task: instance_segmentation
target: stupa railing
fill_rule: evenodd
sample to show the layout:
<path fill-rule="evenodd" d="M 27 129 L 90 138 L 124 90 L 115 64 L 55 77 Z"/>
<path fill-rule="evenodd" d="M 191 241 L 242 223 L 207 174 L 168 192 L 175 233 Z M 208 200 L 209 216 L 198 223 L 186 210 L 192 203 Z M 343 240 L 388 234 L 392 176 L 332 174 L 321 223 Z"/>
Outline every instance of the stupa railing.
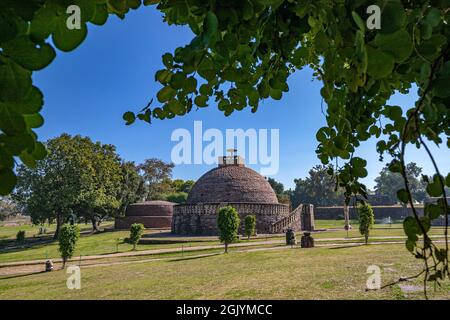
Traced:
<path fill-rule="evenodd" d="M 280 233 L 284 232 L 290 227 L 299 222 L 300 224 L 303 205 L 301 203 L 297 208 L 292 211 L 289 215 L 273 223 L 270 227 L 270 232 L 273 233 Z"/>

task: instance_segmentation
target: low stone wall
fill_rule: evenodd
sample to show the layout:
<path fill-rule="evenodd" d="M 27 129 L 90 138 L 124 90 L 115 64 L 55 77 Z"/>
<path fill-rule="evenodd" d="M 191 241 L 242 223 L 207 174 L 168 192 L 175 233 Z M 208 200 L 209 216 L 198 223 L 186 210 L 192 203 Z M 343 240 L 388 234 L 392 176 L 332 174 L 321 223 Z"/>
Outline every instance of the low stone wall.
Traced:
<path fill-rule="evenodd" d="M 131 225 L 135 223 L 142 223 L 145 228 L 171 228 L 172 216 L 128 216 L 130 217 L 115 218 L 115 229 L 130 229 Z"/>
<path fill-rule="evenodd" d="M 383 219 L 389 217 L 394 220 L 399 220 L 403 219 L 407 216 L 412 215 L 412 211 L 411 208 L 404 208 L 400 206 L 373 206 L 373 208 L 375 219 Z M 342 206 L 337 207 L 316 207 L 314 215 L 315 219 L 330 220 L 336 219 L 344 214 L 344 210 Z M 354 207 L 350 206 L 349 209 L 350 219 L 358 219 L 357 211 Z M 423 215 L 423 205 L 418 205 L 414 208 L 416 208 L 420 215 Z"/>
<path fill-rule="evenodd" d="M 270 227 L 273 223 L 289 215 L 289 206 L 282 204 L 266 204 L 244 203 L 205 203 L 201 204 L 182 204 L 174 206 L 174 210 L 172 222 L 172 233 L 186 235 L 218 235 L 217 222 L 217 214 L 219 209 L 228 205 L 234 207 L 240 215 L 241 222 L 240 229 L 240 233 L 243 233 L 245 216 L 251 214 L 256 215 L 256 229 L 257 233 L 269 233 Z M 296 230 L 300 229 L 300 224 Z"/>

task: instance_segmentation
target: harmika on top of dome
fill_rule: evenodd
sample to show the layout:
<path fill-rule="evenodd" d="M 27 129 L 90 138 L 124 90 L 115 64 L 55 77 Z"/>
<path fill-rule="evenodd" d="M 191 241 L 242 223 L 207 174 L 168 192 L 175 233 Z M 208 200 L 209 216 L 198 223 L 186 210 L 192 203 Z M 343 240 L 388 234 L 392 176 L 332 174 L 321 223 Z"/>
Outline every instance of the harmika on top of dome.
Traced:
<path fill-rule="evenodd" d="M 187 199 L 187 204 L 204 203 L 220 203 L 224 202 L 243 203 L 260 203 L 277 204 L 278 202 L 276 195 L 272 188 L 265 178 L 255 171 L 243 165 L 239 157 L 235 156 L 236 160 L 235 163 L 230 165 L 230 160 L 226 159 L 218 167 L 211 170 L 206 173 L 195 183 L 190 192 Z"/>

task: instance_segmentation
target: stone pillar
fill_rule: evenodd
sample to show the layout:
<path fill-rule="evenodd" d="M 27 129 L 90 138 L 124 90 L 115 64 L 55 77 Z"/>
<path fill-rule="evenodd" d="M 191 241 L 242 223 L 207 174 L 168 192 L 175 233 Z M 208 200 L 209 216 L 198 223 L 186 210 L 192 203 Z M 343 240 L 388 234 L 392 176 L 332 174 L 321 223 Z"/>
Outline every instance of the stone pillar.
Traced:
<path fill-rule="evenodd" d="M 286 233 L 286 245 L 296 245 L 296 237 L 293 229 L 289 228 Z"/>
<path fill-rule="evenodd" d="M 301 230 L 304 231 L 313 231 L 315 230 L 314 211 L 314 206 L 311 204 L 305 204 L 302 206 L 301 219 Z"/>
<path fill-rule="evenodd" d="M 301 248 L 310 248 L 314 247 L 314 240 L 311 236 L 310 232 L 304 232 L 303 236 L 301 238 Z"/>

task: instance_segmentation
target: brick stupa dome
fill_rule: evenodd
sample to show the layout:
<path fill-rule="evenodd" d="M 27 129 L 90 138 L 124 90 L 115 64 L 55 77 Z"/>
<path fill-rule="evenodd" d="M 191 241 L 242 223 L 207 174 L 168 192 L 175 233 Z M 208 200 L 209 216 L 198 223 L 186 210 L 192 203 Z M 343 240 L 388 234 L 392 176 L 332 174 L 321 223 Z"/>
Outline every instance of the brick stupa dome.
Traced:
<path fill-rule="evenodd" d="M 270 185 L 263 176 L 248 167 L 235 165 L 229 165 L 227 166 L 220 166 L 211 170 L 203 175 L 194 185 L 188 196 L 187 201 L 188 204 L 203 203 L 221 203 L 225 202 L 238 203 L 259 203 L 278 204 L 277 196 Z"/>
<path fill-rule="evenodd" d="M 187 203 L 174 206 L 174 210 L 171 229 L 173 234 L 190 235 L 218 235 L 217 216 L 221 208 L 228 205 L 235 208 L 242 222 L 247 215 L 256 215 L 256 232 L 261 233 L 273 233 L 280 230 L 277 226 L 292 225 L 296 220 L 290 214 L 288 205 L 278 203 L 277 196 L 268 182 L 264 177 L 255 171 L 245 166 L 242 158 L 234 154 L 219 158 L 219 166 L 207 172 L 194 184 L 187 198 Z M 301 223 L 297 223 L 293 228 L 298 231 Z M 242 234 L 244 225 L 240 223 L 240 229 Z"/>

